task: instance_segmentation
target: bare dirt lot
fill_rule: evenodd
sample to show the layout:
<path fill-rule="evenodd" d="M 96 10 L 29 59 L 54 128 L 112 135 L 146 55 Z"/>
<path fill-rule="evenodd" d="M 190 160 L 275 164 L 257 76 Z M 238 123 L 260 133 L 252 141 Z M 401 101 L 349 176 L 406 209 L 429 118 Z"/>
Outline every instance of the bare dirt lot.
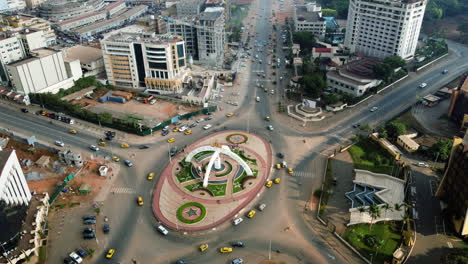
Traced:
<path fill-rule="evenodd" d="M 161 100 L 158 99 L 154 105 L 146 104 L 139 102 L 135 100 L 131 100 L 123 104 L 114 102 L 99 103 L 89 108 L 89 110 L 97 113 L 104 112 L 109 112 L 113 114 L 113 116 L 125 119 L 131 114 L 131 115 L 142 118 L 155 120 L 155 122 L 159 122 L 167 120 L 174 116 L 179 115 L 185 114 L 200 109 L 199 107 L 191 107 L 177 103 L 170 102 Z M 179 110 L 179 106 L 182 108 Z"/>

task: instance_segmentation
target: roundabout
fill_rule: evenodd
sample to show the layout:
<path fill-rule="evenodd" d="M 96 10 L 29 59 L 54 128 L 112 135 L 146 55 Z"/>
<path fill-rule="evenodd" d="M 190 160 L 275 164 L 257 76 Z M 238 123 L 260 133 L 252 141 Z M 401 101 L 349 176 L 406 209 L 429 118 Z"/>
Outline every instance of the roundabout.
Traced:
<path fill-rule="evenodd" d="M 210 229 L 232 219 L 240 213 L 259 193 L 269 175 L 271 166 L 271 152 L 270 145 L 262 138 L 254 134 L 238 131 L 222 131 L 201 139 L 187 147 L 184 151 L 175 156 L 164 170 L 155 188 L 152 207 L 156 218 L 169 228 L 180 231 L 189 232 L 196 232 Z"/>

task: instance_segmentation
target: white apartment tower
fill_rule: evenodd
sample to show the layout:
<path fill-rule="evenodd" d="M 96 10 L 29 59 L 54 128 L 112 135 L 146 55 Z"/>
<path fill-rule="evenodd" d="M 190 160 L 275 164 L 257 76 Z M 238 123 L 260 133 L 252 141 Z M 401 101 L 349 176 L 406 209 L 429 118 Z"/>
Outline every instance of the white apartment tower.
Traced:
<path fill-rule="evenodd" d="M 4 201 L 8 205 L 16 206 L 19 205 L 28 205 L 32 197 L 20 164 L 18 159 L 14 150 L 8 151 L 4 150 L 0 152 L 0 201 Z"/>
<path fill-rule="evenodd" d="M 179 93 L 182 89 L 182 80 L 186 73 L 186 60 L 184 44 L 184 40 L 180 37 L 168 34 L 161 35 L 157 35 L 153 32 L 149 33 L 121 33 L 110 35 L 101 41 L 104 62 L 109 83 L 113 85 L 135 88 L 145 88 L 163 93 Z"/>
<path fill-rule="evenodd" d="M 397 55 L 406 60 L 412 59 L 416 49 L 427 0 L 350 0 L 345 40 L 345 46 L 349 48 L 351 52 L 360 52 L 367 56 L 383 58 L 389 56 Z"/>

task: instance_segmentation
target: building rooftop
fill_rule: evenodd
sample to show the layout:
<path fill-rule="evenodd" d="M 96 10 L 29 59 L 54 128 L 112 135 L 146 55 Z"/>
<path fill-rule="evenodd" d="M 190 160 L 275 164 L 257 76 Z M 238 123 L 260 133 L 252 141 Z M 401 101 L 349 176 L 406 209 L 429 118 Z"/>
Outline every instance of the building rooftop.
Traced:
<path fill-rule="evenodd" d="M 224 13 L 221 11 L 214 11 L 212 12 L 204 12 L 200 14 L 199 19 L 201 20 L 210 21 L 214 21 Z"/>
<path fill-rule="evenodd" d="M 37 49 L 31 52 L 33 55 L 33 57 L 26 58 L 10 64 L 8 65 L 14 67 L 22 65 L 38 59 L 39 58 L 40 58 L 52 55 L 53 54 L 58 52 L 54 50 L 47 48 L 39 48 L 41 49 Z"/>
<path fill-rule="evenodd" d="M 416 142 L 411 138 L 407 135 L 400 135 L 398 138 L 405 144 L 410 148 L 412 149 L 415 148 L 419 148 L 419 144 Z"/>
<path fill-rule="evenodd" d="M 137 42 L 141 42 L 159 44 L 171 42 L 178 42 L 182 40 L 179 36 L 168 34 L 163 34 L 159 35 L 154 32 L 148 33 L 133 33 L 122 32 L 110 35 L 103 41 L 121 42 L 126 43 Z"/>
<path fill-rule="evenodd" d="M 87 46 L 77 45 L 66 49 L 65 54 L 66 52 L 65 57 L 72 60 L 79 59 L 81 63 L 86 64 L 93 62 L 102 58 L 102 53 L 101 49 L 91 47 Z"/>
<path fill-rule="evenodd" d="M 362 57 L 361 59 L 355 60 L 347 64 L 340 67 L 339 68 L 340 73 L 351 75 L 358 78 L 369 79 L 376 79 L 375 75 L 373 70 L 374 66 L 382 62 L 382 59 L 370 57 Z"/>
<path fill-rule="evenodd" d="M 307 7 L 305 6 L 297 6 L 296 9 L 296 19 L 301 22 L 316 22 L 323 21 L 325 20 L 321 17 L 320 12 L 316 12 L 312 11 L 311 12 L 307 11 Z"/>
<path fill-rule="evenodd" d="M 101 12 L 93 12 L 91 13 L 82 15 L 69 19 L 58 22 L 56 24 L 60 26 L 84 19 L 90 17 L 101 14 Z"/>
<path fill-rule="evenodd" d="M 122 4 L 126 4 L 125 3 L 124 1 L 117 1 L 112 3 L 111 3 L 105 7 L 106 10 L 110 10 Z"/>
<path fill-rule="evenodd" d="M 4 151 L 0 151 L 0 175 L 3 170 L 6 162 L 9 158 L 13 151 L 11 150 L 2 150 Z"/>

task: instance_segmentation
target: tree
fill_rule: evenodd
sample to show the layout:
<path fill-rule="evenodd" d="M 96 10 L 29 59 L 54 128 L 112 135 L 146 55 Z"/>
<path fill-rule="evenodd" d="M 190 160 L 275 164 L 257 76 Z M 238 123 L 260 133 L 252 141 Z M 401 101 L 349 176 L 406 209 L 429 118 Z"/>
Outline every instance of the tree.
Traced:
<path fill-rule="evenodd" d="M 325 88 L 326 88 L 326 84 L 322 76 L 318 74 L 306 74 L 308 75 L 304 75 L 300 82 L 302 86 L 305 93 L 309 96 L 316 98 L 320 97 L 320 96 Z"/>
<path fill-rule="evenodd" d="M 366 208 L 363 206 L 359 207 L 358 208 L 359 213 L 360 211 L 360 215 L 362 215 L 362 213 L 366 212 Z"/>
<path fill-rule="evenodd" d="M 444 255 L 441 258 L 441 262 L 439 263 L 446 264 L 461 264 L 468 263 L 468 251 L 465 249 L 449 249 L 449 252 Z"/>
<path fill-rule="evenodd" d="M 392 206 L 387 203 L 386 203 L 381 207 L 384 209 L 385 213 L 385 219 L 387 216 L 387 212 L 388 210 L 392 210 L 393 208 Z"/>
<path fill-rule="evenodd" d="M 327 105 L 332 105 L 338 103 L 340 101 L 339 97 L 335 94 L 326 94 L 322 96 L 322 101 Z"/>
<path fill-rule="evenodd" d="M 406 133 L 406 128 L 405 124 L 398 122 L 394 121 L 389 123 L 385 126 L 387 132 L 390 137 L 395 138 Z"/>
<path fill-rule="evenodd" d="M 448 159 L 450 154 L 453 143 L 453 140 L 449 139 L 444 139 L 446 140 L 440 140 L 431 146 L 428 151 L 434 160 L 439 159 L 444 161 Z"/>
<path fill-rule="evenodd" d="M 324 8 L 323 10 L 322 8 L 322 16 L 325 17 L 337 17 L 338 13 L 335 9 Z"/>
<path fill-rule="evenodd" d="M 307 53 L 310 53 L 313 47 L 315 46 L 316 42 L 316 41 L 313 34 L 310 32 L 294 32 L 293 35 L 293 39 L 294 43 L 296 43 L 300 45 L 301 50 Z"/>
<path fill-rule="evenodd" d="M 111 113 L 107 112 L 101 112 L 99 113 L 98 114 L 98 119 L 100 122 L 107 123 L 112 123 L 113 117 Z"/>
<path fill-rule="evenodd" d="M 382 63 L 378 64 L 373 67 L 373 72 L 376 78 L 379 79 L 386 81 L 387 81 L 390 76 L 392 72 L 392 70 L 389 66 L 389 65 Z"/>
<path fill-rule="evenodd" d="M 372 226 L 375 222 L 374 222 L 377 218 L 381 216 L 381 207 L 377 206 L 379 205 L 373 204 L 375 205 L 371 205 L 368 209 L 368 213 L 370 214 L 372 221 L 370 224 L 370 226 L 369 230 L 371 230 Z"/>
<path fill-rule="evenodd" d="M 406 65 L 405 59 L 404 61 L 400 56 L 389 56 L 384 59 L 383 63 L 387 65 L 393 70 L 398 68 L 401 67 L 402 67 Z"/>
<path fill-rule="evenodd" d="M 467 21 L 465 22 L 464 22 L 458 25 L 457 30 L 461 32 L 463 33 L 461 34 L 468 34 L 468 21 Z"/>
<path fill-rule="evenodd" d="M 425 19 L 432 20 L 438 20 L 442 18 L 443 14 L 443 10 L 438 5 L 435 1 L 429 1 L 428 6 L 427 4 L 425 15 Z"/>
<path fill-rule="evenodd" d="M 377 137 L 382 138 L 386 139 L 388 136 L 388 134 L 384 126 L 379 126 L 377 129 L 377 131 L 379 135 L 379 136 Z"/>

